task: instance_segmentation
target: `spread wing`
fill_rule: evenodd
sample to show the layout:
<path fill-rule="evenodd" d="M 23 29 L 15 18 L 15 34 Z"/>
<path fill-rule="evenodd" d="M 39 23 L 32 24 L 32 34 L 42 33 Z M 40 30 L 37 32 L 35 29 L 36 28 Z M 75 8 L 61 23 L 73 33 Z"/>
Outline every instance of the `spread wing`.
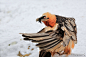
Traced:
<path fill-rule="evenodd" d="M 64 32 L 62 30 L 58 30 L 56 31 L 49 31 L 45 33 L 34 33 L 30 34 L 26 33 L 22 33 L 22 36 L 25 37 L 24 40 L 31 40 L 32 42 L 39 43 L 35 46 L 37 46 L 42 50 L 50 51 L 54 51 L 55 49 L 61 47 L 59 46 L 63 46 L 63 41 L 62 36 L 63 38 Z"/>
<path fill-rule="evenodd" d="M 46 32 L 45 33 L 43 28 L 40 32 L 42 31 L 42 33 L 30 33 L 32 34 L 28 33 L 21 33 L 24 38 L 25 36 L 24 40 L 31 40 L 32 42 L 39 43 L 35 46 L 37 46 L 42 50 L 46 50 L 48 53 L 48 51 L 52 52 L 50 51 L 54 52 L 52 51 L 60 53 L 63 51 L 64 51 L 65 47 L 69 45 L 68 44 L 72 41 L 74 41 L 75 44 L 77 41 L 77 34 L 76 36 L 77 32 L 76 26 L 75 22 L 75 19 L 73 18 L 66 18 L 62 17 L 61 19 L 62 19 L 60 23 L 59 21 L 59 26 L 57 30 L 53 31 L 54 30 L 50 30 Z M 62 20 L 65 19 L 64 21 Z"/>

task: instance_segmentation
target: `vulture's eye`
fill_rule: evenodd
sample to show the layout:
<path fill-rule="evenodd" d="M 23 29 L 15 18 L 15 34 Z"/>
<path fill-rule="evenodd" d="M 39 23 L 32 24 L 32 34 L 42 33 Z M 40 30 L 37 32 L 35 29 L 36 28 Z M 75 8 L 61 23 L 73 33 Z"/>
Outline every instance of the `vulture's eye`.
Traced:
<path fill-rule="evenodd" d="M 44 19 L 46 18 L 45 16 Z"/>

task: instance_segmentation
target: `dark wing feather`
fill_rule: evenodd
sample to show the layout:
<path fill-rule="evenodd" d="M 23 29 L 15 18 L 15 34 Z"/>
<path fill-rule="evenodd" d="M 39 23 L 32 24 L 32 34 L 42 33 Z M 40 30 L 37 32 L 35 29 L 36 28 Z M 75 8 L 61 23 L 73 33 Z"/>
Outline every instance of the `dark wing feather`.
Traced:
<path fill-rule="evenodd" d="M 67 46 L 69 43 L 70 39 L 72 39 L 76 44 L 77 42 L 77 30 L 75 22 L 75 19 L 73 18 L 69 18 L 57 15 L 56 14 L 57 21 L 55 22 L 59 23 L 59 24 L 61 28 L 64 32 L 63 42 L 63 46 Z"/>
<path fill-rule="evenodd" d="M 68 18 L 64 23 L 65 28 L 69 31 L 68 32 L 69 33 L 66 32 L 65 31 L 65 35 L 68 35 L 69 40 L 70 39 L 72 39 L 76 44 L 77 42 L 77 31 L 76 27 L 75 20 L 74 18 Z M 67 40 L 67 37 L 64 37 L 64 40 L 66 38 Z M 68 33 L 70 34 L 69 36 Z M 67 42 L 66 40 L 65 42 Z"/>
<path fill-rule="evenodd" d="M 47 50 L 48 51 L 56 46 L 63 41 L 62 40 L 61 37 L 62 39 L 62 34 L 65 34 L 61 32 L 63 30 L 58 30 L 56 31 L 50 31 L 43 33 L 35 33 L 31 34 L 25 33 L 21 33 L 23 37 L 26 37 L 23 39 L 31 40 L 33 41 L 31 42 L 35 42 L 39 44 L 35 45 L 37 46 L 42 50 Z M 56 49 L 55 47 L 54 51 Z M 28 38 L 29 39 L 27 39 L 27 38 Z M 59 44 L 59 46 L 60 46 L 60 45 Z"/>

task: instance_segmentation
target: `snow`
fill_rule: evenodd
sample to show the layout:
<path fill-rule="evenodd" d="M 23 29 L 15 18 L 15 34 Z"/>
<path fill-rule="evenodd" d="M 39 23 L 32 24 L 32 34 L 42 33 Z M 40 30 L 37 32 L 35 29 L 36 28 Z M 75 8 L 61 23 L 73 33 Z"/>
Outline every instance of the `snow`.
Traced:
<path fill-rule="evenodd" d="M 34 56 L 38 57 L 39 53 L 39 51 L 38 47 L 34 46 L 36 45 L 29 41 L 24 41 L 22 37 L 19 33 L 35 33 L 37 32 L 44 27 L 46 26 L 43 23 L 41 24 L 37 22 L 36 23 L 36 18 L 37 18 L 42 15 L 42 14 L 46 12 L 50 12 L 50 13 L 59 15 L 69 17 L 74 17 L 76 19 L 77 29 L 78 29 L 77 36 L 78 42 L 75 46 L 75 47 L 72 51 L 72 53 L 79 54 L 85 54 L 86 56 L 86 37 L 85 39 L 86 35 L 85 36 L 86 32 L 86 24 L 85 26 L 86 20 L 86 0 L 0 0 L 0 57 L 20 57 L 18 56 L 17 55 L 19 51 L 23 54 L 22 55 L 31 53 L 31 55 L 27 57 L 36 57 Z M 30 49 L 28 49 L 28 46 L 30 46 Z M 34 50 L 30 50 L 33 48 L 34 48 Z"/>

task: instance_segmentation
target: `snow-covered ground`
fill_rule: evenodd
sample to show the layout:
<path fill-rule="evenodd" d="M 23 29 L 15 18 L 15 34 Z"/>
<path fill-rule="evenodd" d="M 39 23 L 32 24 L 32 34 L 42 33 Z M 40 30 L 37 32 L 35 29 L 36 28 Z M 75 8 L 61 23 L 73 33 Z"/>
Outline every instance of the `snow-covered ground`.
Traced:
<path fill-rule="evenodd" d="M 0 57 L 20 57 L 18 56 L 17 56 L 19 51 L 20 51 L 22 55 L 28 54 L 32 54 L 31 55 L 27 57 L 38 57 L 39 53 L 38 47 L 36 47 L 33 43 L 28 41 L 28 42 L 23 40 L 21 35 L 18 33 L 24 33 L 22 32 L 31 33 L 35 33 L 37 32 L 44 27 L 45 27 L 44 24 L 41 24 L 36 22 L 36 18 L 40 16 L 44 13 L 46 12 L 50 12 L 50 13 L 64 16 L 69 17 L 74 17 L 76 20 L 77 27 L 78 31 L 77 36 L 78 42 L 75 46 L 75 47 L 72 51 L 72 53 L 79 54 L 85 54 L 86 56 L 86 23 L 85 25 L 86 21 L 86 0 L 0 0 Z M 33 49 L 35 50 L 32 50 Z"/>

